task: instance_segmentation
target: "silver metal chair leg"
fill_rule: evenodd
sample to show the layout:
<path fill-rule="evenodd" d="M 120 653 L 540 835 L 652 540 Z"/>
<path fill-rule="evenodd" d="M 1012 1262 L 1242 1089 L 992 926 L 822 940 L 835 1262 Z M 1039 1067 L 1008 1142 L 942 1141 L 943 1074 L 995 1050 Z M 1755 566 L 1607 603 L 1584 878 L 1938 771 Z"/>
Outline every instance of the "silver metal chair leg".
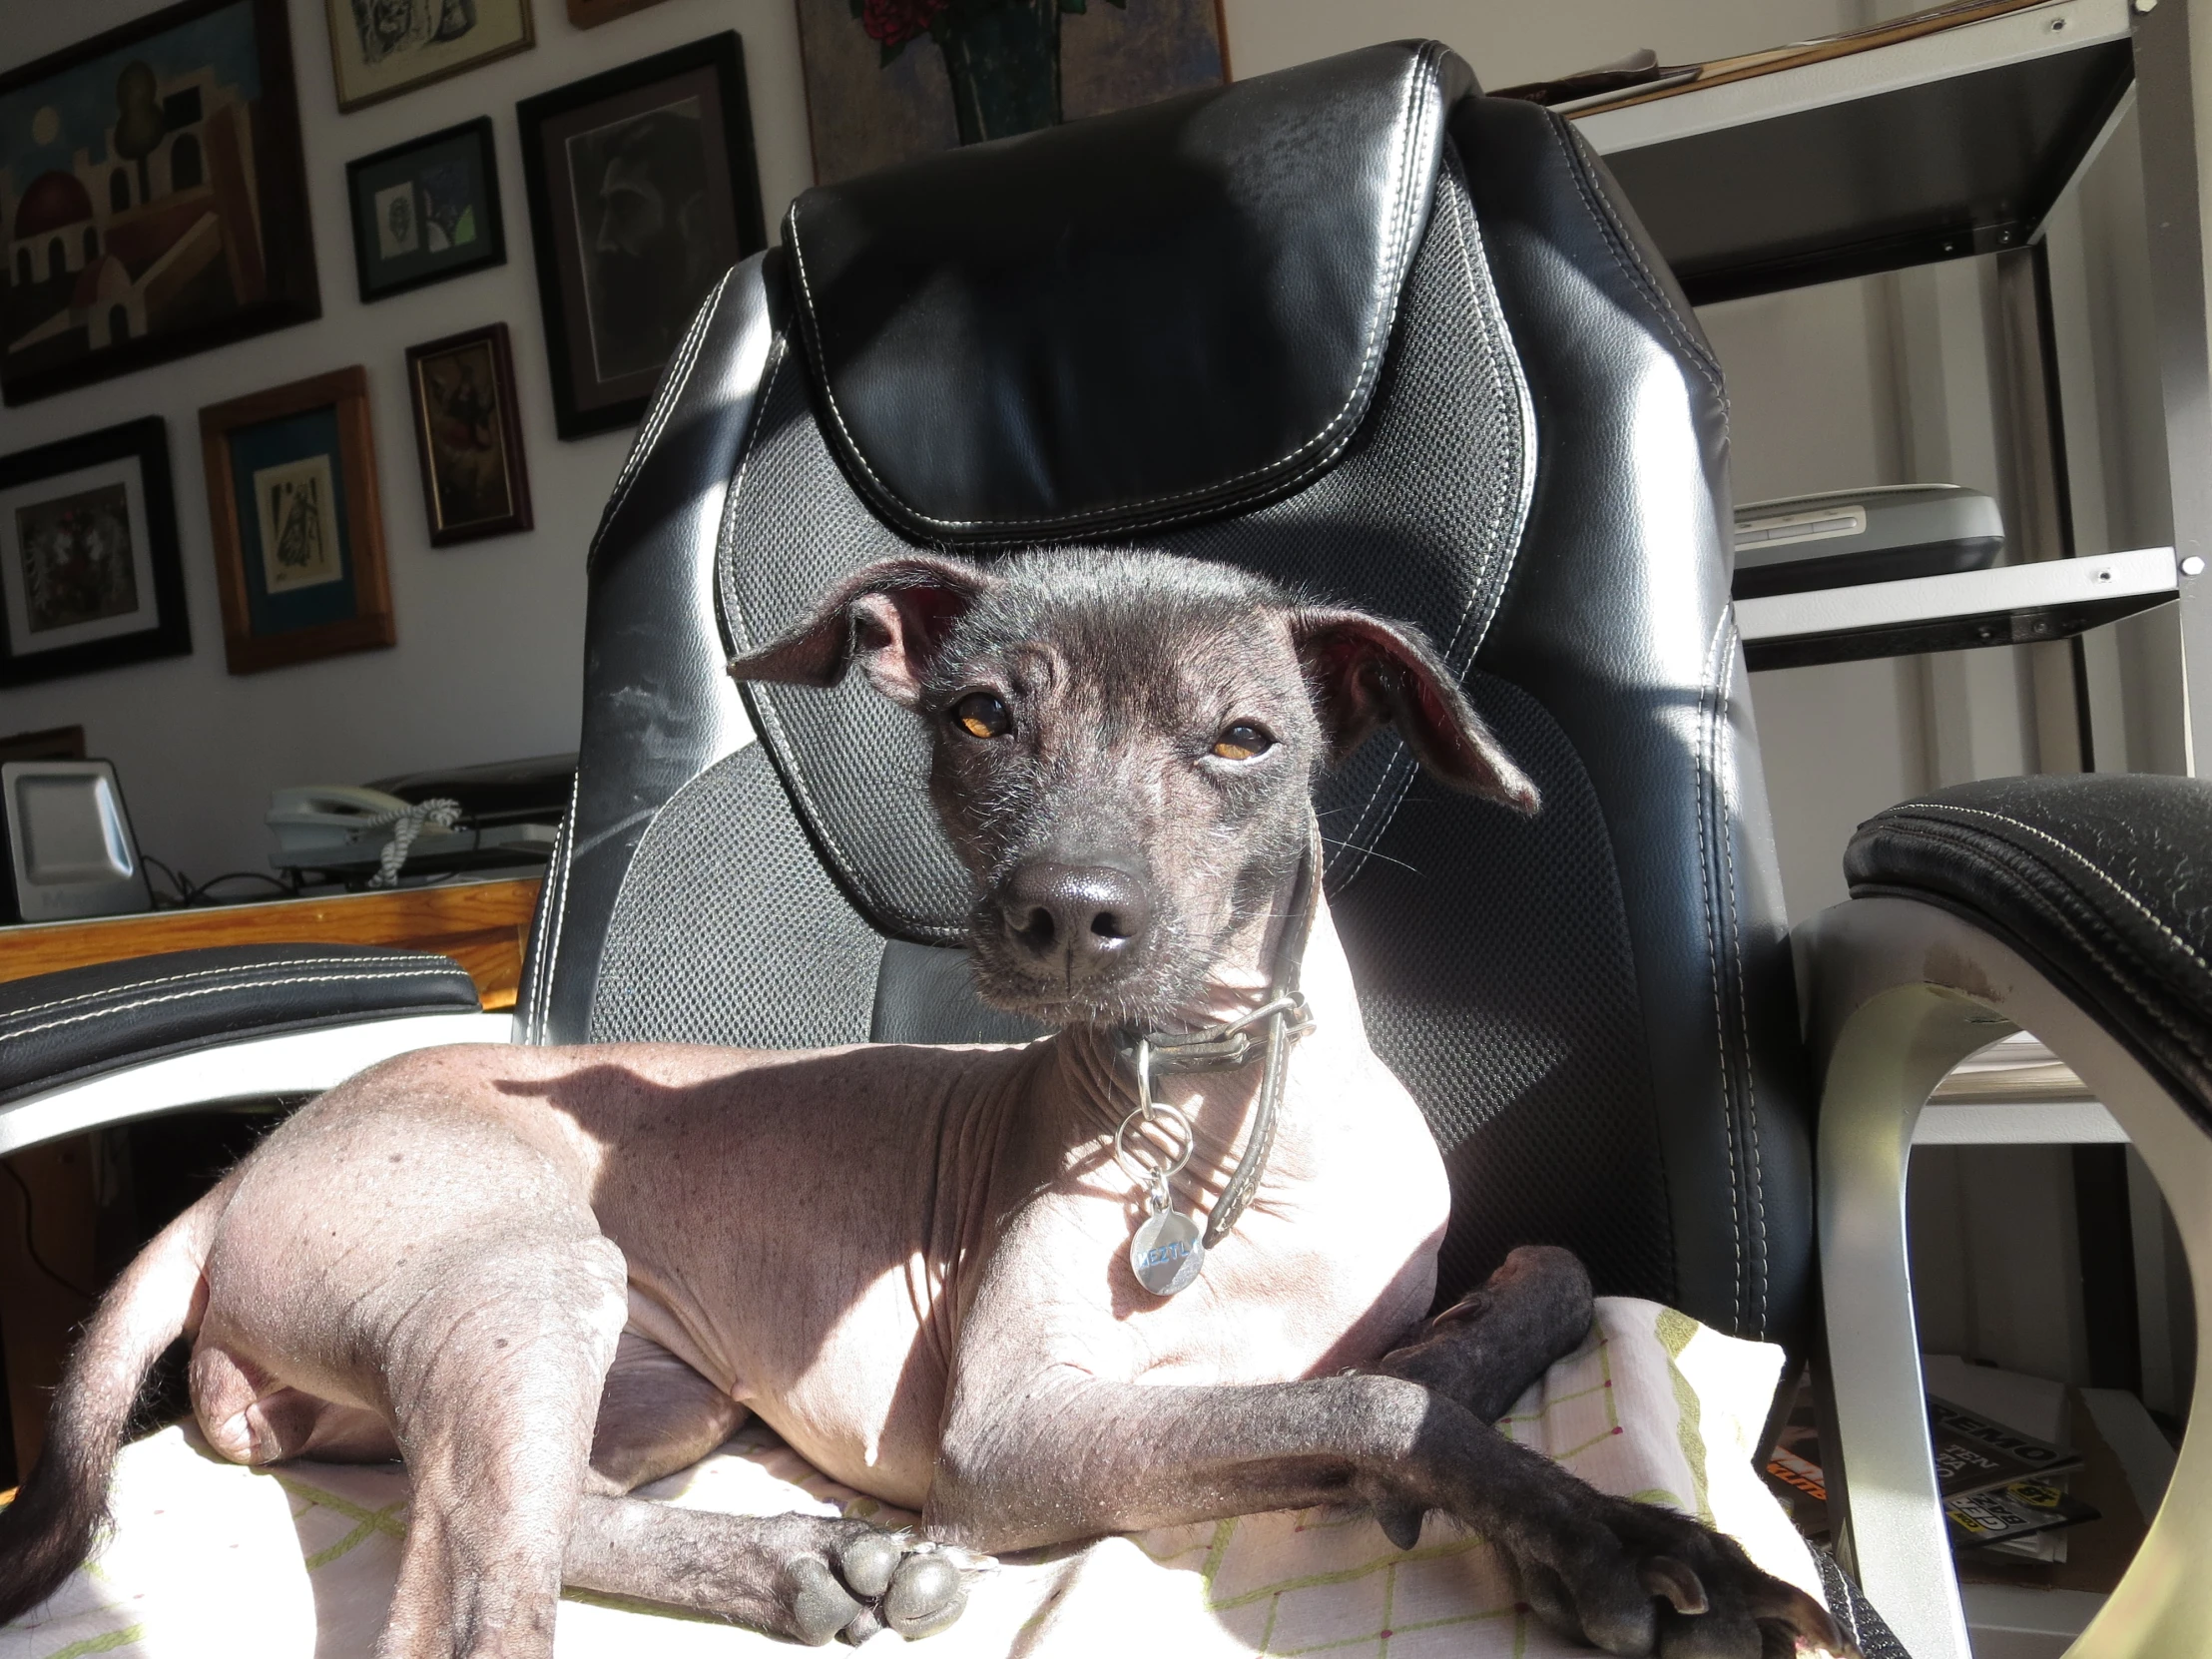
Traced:
<path fill-rule="evenodd" d="M 1822 1098 L 1817 1159 L 1818 1233 L 1831 1374 L 1836 1399 L 1832 1506 L 1846 1563 L 1915 1659 L 1969 1659 L 1965 1626 L 1938 1504 L 1925 1412 L 1906 1236 L 1905 1175 L 1914 1124 L 1931 1091 L 1957 1059 L 2016 1028 L 2028 1030 L 2068 1063 L 2112 1113 L 2158 1178 L 2186 1245 L 2200 1330 L 2212 1330 L 2212 1139 L 2123 1047 L 2049 980 L 2001 941 L 1946 911 L 1901 898 L 1864 898 L 1822 912 L 1799 935 Z M 2201 1433 L 2184 1443 L 2168 1496 L 2124 1580 L 2068 1659 L 2161 1659 L 2212 1652 L 2212 1450 Z M 2212 1375 L 2199 1366 L 2196 1406 L 2212 1402 Z"/>

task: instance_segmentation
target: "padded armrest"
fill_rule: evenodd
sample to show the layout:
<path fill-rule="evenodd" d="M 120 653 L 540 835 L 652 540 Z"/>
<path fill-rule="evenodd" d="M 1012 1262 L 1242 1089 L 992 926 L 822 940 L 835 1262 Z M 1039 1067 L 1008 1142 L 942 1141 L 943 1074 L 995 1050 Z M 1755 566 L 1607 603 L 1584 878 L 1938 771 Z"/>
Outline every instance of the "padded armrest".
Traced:
<path fill-rule="evenodd" d="M 2205 1130 L 2212 1131 L 2212 782 L 2140 775 L 2014 777 L 1959 786 L 1888 810 L 1860 827 L 1845 856 L 1853 896 L 1885 895 L 1912 898 L 1949 910 L 2004 941 L 2066 992 L 2139 1059 Z"/>
<path fill-rule="evenodd" d="M 212 1043 L 337 1024 L 429 1013 L 476 1012 L 480 1005 L 472 980 L 460 964 L 443 955 L 369 947 L 309 944 L 224 947 L 147 956 L 0 983 L 0 1104 L 66 1082 Z"/>

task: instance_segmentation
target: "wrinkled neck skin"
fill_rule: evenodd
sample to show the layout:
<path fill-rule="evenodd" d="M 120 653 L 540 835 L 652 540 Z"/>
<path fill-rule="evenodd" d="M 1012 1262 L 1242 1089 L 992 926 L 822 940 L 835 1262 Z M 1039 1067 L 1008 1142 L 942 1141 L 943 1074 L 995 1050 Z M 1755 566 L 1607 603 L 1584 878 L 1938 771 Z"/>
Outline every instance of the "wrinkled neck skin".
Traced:
<path fill-rule="evenodd" d="M 1341 1087 L 1351 1072 L 1379 1066 L 1368 1049 L 1350 973 L 1325 900 L 1318 895 L 1299 980 L 1316 1028 L 1295 1042 L 1268 1174 L 1280 1156 L 1304 1165 L 1301 1131 L 1313 1127 L 1305 1108 L 1322 1073 Z M 1173 1182 L 1178 1210 L 1205 1216 L 1233 1173 L 1258 1113 L 1266 1056 L 1265 1026 L 1254 1026 L 1251 1060 L 1237 1069 L 1154 1074 L 1153 1097 L 1178 1107 L 1191 1121 L 1199 1139 L 1189 1164 Z M 1051 1039 L 1048 1091 L 1071 1116 L 1068 1151 L 1073 1165 L 1090 1165 L 1100 1184 L 1127 1186 L 1133 1202 L 1140 1196 L 1137 1184 L 1111 1157 L 1093 1165 L 1099 1136 L 1108 1140 L 1137 1104 L 1132 1070 L 1119 1054 L 1112 1026 L 1068 1026 Z M 1279 933 L 1289 925 L 1295 877 L 1269 909 L 1234 936 L 1196 992 L 1176 1013 L 1149 1028 L 1160 1034 L 1188 1032 L 1241 1017 L 1267 1002 Z M 1172 1132 L 1159 1128 L 1146 1134 L 1165 1162 L 1178 1148 Z"/>

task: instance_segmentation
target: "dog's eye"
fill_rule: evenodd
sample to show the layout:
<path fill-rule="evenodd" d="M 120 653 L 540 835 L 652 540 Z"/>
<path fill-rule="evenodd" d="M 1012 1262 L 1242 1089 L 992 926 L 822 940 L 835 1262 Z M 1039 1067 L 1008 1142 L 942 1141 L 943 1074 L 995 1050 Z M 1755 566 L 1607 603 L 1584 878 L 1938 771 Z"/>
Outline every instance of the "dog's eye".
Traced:
<path fill-rule="evenodd" d="M 1007 734 L 1011 728 L 1010 713 L 998 698 L 988 693 L 974 693 L 960 700 L 952 710 L 953 720 L 966 734 L 978 739 L 989 739 Z"/>
<path fill-rule="evenodd" d="M 1214 756 L 1233 761 L 1249 760 L 1267 752 L 1274 746 L 1274 740 L 1251 723 L 1239 722 L 1228 727 L 1217 738 L 1211 751 Z"/>

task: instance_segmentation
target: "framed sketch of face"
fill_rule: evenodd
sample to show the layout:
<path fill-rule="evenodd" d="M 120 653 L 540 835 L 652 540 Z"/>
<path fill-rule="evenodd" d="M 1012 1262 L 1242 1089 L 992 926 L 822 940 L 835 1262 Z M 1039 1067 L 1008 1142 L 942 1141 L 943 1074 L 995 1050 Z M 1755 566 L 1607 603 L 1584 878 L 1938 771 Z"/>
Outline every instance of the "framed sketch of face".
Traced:
<path fill-rule="evenodd" d="M 565 439 L 633 424 L 703 297 L 731 265 L 766 246 L 739 36 L 726 32 L 555 90 L 517 105 L 559 434 Z"/>
<path fill-rule="evenodd" d="M 363 369 L 356 365 L 202 409 L 199 418 L 230 672 L 247 674 L 395 643 Z"/>
<path fill-rule="evenodd" d="M 0 457 L 0 685 L 20 684 L 192 651 L 170 478 L 166 425 L 160 417 L 147 418 Z"/>
<path fill-rule="evenodd" d="M 408 348 L 406 360 L 430 542 L 440 546 L 530 529 L 532 521 L 527 474 L 516 406 L 510 341 L 505 323 L 500 322 Z"/>
<path fill-rule="evenodd" d="M 534 46 L 531 0 L 324 0 L 339 110 L 352 111 Z"/>

